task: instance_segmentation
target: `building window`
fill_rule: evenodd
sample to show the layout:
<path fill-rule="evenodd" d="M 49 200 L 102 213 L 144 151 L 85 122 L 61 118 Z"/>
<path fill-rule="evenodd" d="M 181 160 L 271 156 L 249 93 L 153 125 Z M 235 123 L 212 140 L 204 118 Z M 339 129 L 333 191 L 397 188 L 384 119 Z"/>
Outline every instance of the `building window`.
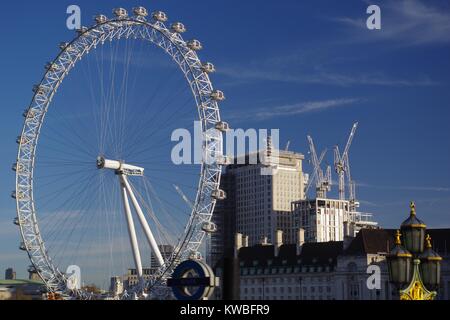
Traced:
<path fill-rule="evenodd" d="M 347 266 L 347 271 L 353 273 L 357 271 L 357 267 L 356 263 L 352 262 L 350 262 Z"/>

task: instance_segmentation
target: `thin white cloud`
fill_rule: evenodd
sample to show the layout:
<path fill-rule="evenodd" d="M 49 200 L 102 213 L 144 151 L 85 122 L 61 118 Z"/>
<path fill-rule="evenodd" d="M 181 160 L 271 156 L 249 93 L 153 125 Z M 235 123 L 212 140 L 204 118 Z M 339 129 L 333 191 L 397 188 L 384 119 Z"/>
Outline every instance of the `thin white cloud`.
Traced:
<path fill-rule="evenodd" d="M 391 77 L 379 72 L 375 73 L 355 74 L 333 72 L 325 70 L 306 70 L 300 74 L 294 74 L 285 72 L 281 72 L 278 66 L 271 67 L 270 65 L 266 65 L 266 69 L 256 68 L 225 67 L 218 69 L 219 73 L 237 80 L 241 84 L 246 82 L 259 81 L 268 81 L 301 84 L 318 84 L 340 86 L 342 87 L 359 85 L 370 85 L 396 87 L 429 86 L 438 85 L 440 84 L 427 77 L 412 79 L 403 79 Z"/>
<path fill-rule="evenodd" d="M 358 199 L 358 202 L 360 202 L 360 204 L 367 206 L 376 207 L 380 206 L 377 203 L 365 200 L 362 200 Z"/>
<path fill-rule="evenodd" d="M 429 198 L 414 198 L 413 200 L 415 201 L 416 205 L 419 204 L 422 208 L 424 205 L 429 206 L 434 206 L 438 205 L 440 206 L 445 205 L 450 202 L 450 198 L 448 197 L 433 197 Z M 398 199 L 400 200 L 390 201 L 380 201 L 378 205 L 379 207 L 400 206 L 406 206 L 407 209 L 411 200 L 412 199 Z"/>
<path fill-rule="evenodd" d="M 318 101 L 314 101 L 302 102 L 293 104 L 277 106 L 268 108 L 263 108 L 252 110 L 251 112 L 231 114 L 227 118 L 238 120 L 243 120 L 250 119 L 258 121 L 265 120 L 277 117 L 293 116 L 313 112 L 323 111 L 323 110 L 340 107 L 348 106 L 352 105 L 361 100 L 357 98 L 343 98 L 339 99 L 333 99 Z"/>
<path fill-rule="evenodd" d="M 380 189 L 398 190 L 411 191 L 421 191 L 440 192 L 450 192 L 450 188 L 449 187 L 429 186 L 387 186 L 375 185 L 364 183 L 357 183 L 358 188 L 359 187 L 364 187 Z"/>
<path fill-rule="evenodd" d="M 407 45 L 444 44 L 450 43 L 450 11 L 447 5 L 439 7 L 439 2 L 435 2 L 415 0 L 403 0 L 399 1 L 391 1 L 380 4 L 381 12 L 381 29 L 367 34 L 366 21 L 361 18 L 341 17 L 333 20 L 340 23 L 364 32 L 363 34 L 358 33 L 356 38 L 351 40 L 368 41 L 394 41 L 398 44 Z"/>

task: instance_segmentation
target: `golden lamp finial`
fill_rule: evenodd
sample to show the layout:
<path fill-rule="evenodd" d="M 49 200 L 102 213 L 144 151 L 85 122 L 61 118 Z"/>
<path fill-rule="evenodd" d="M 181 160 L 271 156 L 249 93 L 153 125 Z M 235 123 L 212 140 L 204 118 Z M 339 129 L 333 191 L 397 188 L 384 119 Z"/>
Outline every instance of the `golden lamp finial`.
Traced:
<path fill-rule="evenodd" d="M 428 233 L 425 239 L 425 244 L 426 248 L 430 248 L 432 247 L 431 242 L 431 237 Z"/>
<path fill-rule="evenodd" d="M 410 210 L 411 208 L 410 213 L 411 215 L 415 215 L 416 213 L 416 206 L 414 201 L 411 201 L 410 204 Z"/>
<path fill-rule="evenodd" d="M 397 230 L 395 237 L 396 237 L 395 240 L 395 244 L 397 245 L 401 245 L 401 241 L 400 239 L 401 235 L 400 230 Z"/>

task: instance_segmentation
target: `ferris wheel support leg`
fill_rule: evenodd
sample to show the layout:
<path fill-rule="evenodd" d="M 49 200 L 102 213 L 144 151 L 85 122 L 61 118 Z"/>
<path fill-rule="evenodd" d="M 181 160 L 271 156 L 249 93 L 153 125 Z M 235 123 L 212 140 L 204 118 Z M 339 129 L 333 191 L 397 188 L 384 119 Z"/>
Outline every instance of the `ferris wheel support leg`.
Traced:
<path fill-rule="evenodd" d="M 128 228 L 129 235 L 132 248 L 133 254 L 136 270 L 139 280 L 139 285 L 142 285 L 143 279 L 143 275 L 141 258 L 138 244 L 136 234 L 135 228 L 133 220 L 125 183 L 126 179 L 123 175 L 120 175 L 121 189 L 124 205 L 124 209 L 126 217 Z"/>
<path fill-rule="evenodd" d="M 164 260 L 159 249 L 156 241 L 150 228 L 143 212 L 138 202 L 130 185 L 126 176 L 123 176 L 122 178 L 124 185 L 130 196 L 134 207 L 137 213 L 140 222 L 143 228 L 146 237 L 159 265 L 161 266 L 164 264 Z"/>

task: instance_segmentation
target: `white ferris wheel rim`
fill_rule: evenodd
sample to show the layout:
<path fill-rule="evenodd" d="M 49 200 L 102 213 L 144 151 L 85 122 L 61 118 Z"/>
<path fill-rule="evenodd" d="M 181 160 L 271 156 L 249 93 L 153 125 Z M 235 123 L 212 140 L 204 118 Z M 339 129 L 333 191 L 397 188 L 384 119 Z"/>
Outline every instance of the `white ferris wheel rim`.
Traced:
<path fill-rule="evenodd" d="M 96 24 L 89 28 L 83 29 L 74 40 L 61 46 L 61 51 L 49 65 L 40 83 L 36 88 L 31 102 L 24 115 L 25 119 L 20 138 L 16 166 L 16 188 L 15 193 L 18 223 L 25 248 L 33 267 L 42 279 L 50 292 L 72 293 L 67 287 L 67 277 L 53 264 L 52 259 L 48 254 L 39 229 L 33 193 L 33 182 L 34 166 L 40 131 L 53 96 L 65 78 L 78 61 L 92 49 L 108 40 L 118 40 L 122 37 L 134 37 L 152 43 L 167 53 L 182 71 L 191 89 L 197 108 L 205 143 L 204 156 L 211 156 L 222 160 L 222 130 L 216 125 L 221 122 L 218 104 L 213 94 L 213 86 L 196 53 L 182 37 L 180 33 L 167 28 L 163 21 L 154 16 L 151 22 L 139 15 L 133 17 L 119 17 Z M 188 258 L 197 252 L 206 232 L 201 228 L 204 224 L 210 222 L 216 201 L 213 192 L 219 190 L 222 163 L 220 161 L 206 162 L 202 161 L 197 192 L 193 208 L 183 236 L 168 264 L 158 270 L 159 281 L 163 281 L 178 262 Z M 82 295 L 82 291 L 75 294 Z"/>

